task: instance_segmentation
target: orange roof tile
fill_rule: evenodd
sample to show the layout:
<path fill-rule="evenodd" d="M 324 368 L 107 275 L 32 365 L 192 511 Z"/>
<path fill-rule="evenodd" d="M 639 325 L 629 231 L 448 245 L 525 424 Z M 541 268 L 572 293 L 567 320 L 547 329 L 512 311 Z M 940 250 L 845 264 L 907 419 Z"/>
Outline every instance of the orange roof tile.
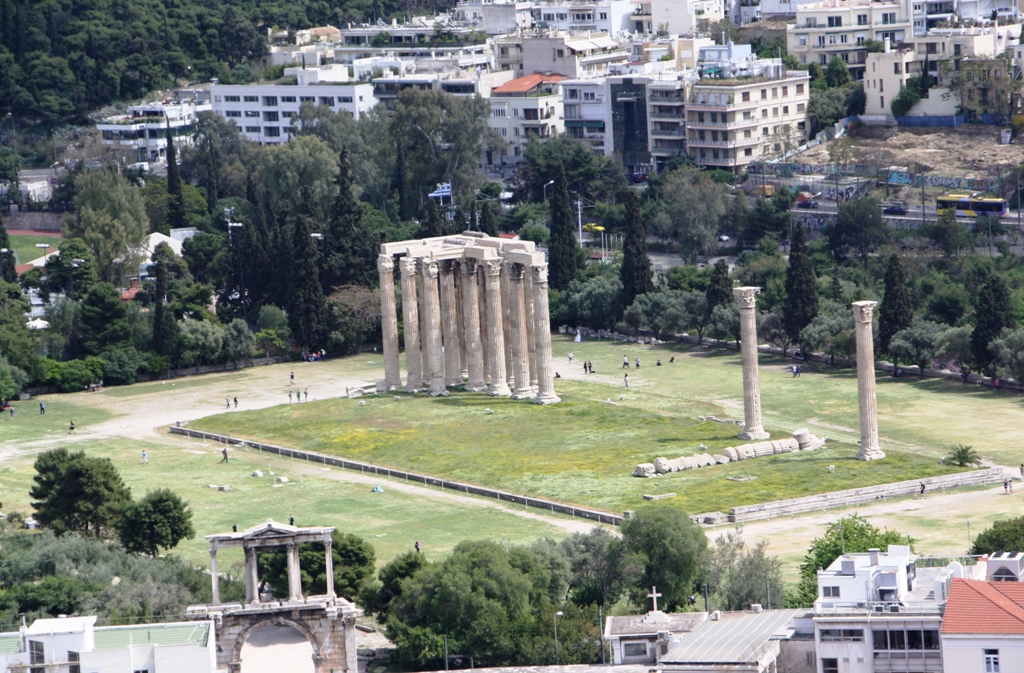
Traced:
<path fill-rule="evenodd" d="M 940 631 L 945 634 L 1024 634 L 1024 582 L 990 582 L 953 578 Z"/>
<path fill-rule="evenodd" d="M 563 80 L 568 79 L 568 77 L 560 74 L 551 74 L 536 73 L 512 80 L 492 89 L 492 94 L 526 93 L 540 85 L 546 83 L 556 83 Z"/>

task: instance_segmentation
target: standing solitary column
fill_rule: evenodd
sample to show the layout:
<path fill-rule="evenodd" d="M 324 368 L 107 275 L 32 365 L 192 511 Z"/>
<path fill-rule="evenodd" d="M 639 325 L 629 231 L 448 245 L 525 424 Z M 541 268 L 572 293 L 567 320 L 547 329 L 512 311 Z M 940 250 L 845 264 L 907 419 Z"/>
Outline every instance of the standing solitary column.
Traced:
<path fill-rule="evenodd" d="M 439 263 L 441 292 L 440 296 L 445 369 L 444 382 L 446 386 L 456 386 L 462 384 L 461 370 L 459 336 L 455 287 L 454 260 L 444 260 Z"/>
<path fill-rule="evenodd" d="M 213 543 L 209 551 L 211 567 L 212 587 L 212 605 L 220 605 L 219 579 L 217 563 L 217 550 L 216 543 Z"/>
<path fill-rule="evenodd" d="M 760 292 L 760 287 L 742 287 L 734 289 L 739 305 L 742 369 L 744 392 L 745 429 L 738 437 L 747 440 L 763 440 L 769 438 L 769 433 L 765 432 L 762 425 L 759 383 L 756 319 L 756 294 Z"/>
<path fill-rule="evenodd" d="M 485 390 L 483 362 L 483 345 L 481 341 L 481 336 L 479 306 L 479 295 L 477 279 L 477 260 L 472 258 L 464 258 L 462 262 L 461 286 L 464 323 L 465 349 L 467 360 L 467 382 L 464 390 L 472 392 L 480 392 Z"/>
<path fill-rule="evenodd" d="M 383 383 L 378 386 L 385 391 L 393 390 L 401 387 L 396 305 L 393 273 L 394 265 L 392 257 L 386 254 L 380 254 L 378 258 L 378 264 L 380 288 L 381 314 L 385 376 Z"/>
<path fill-rule="evenodd" d="M 514 382 L 515 389 L 513 395 L 513 399 L 527 399 L 533 396 L 530 381 L 528 343 L 527 345 L 528 333 L 526 327 L 523 280 L 524 270 L 523 265 L 518 263 L 506 263 L 509 280 L 509 308 L 511 327 L 511 346 Z"/>
<path fill-rule="evenodd" d="M 405 343 L 407 376 L 405 391 L 409 393 L 415 393 L 421 389 L 423 376 L 420 339 L 418 301 L 416 283 L 416 262 L 414 258 L 404 257 L 399 262 L 401 277 L 403 300 L 404 333 Z"/>
<path fill-rule="evenodd" d="M 554 389 L 550 337 L 551 332 L 548 299 L 548 265 L 544 263 L 531 265 L 535 328 L 538 391 L 534 402 L 540 404 L 550 404 L 560 402 L 560 398 L 556 396 Z"/>
<path fill-rule="evenodd" d="M 488 350 L 491 380 L 489 394 L 496 396 L 510 396 L 510 391 L 507 384 L 507 375 L 505 365 L 505 352 L 503 319 L 503 311 L 501 297 L 501 279 L 502 261 L 498 259 L 487 259 L 483 263 L 486 287 L 487 312 Z"/>
<path fill-rule="evenodd" d="M 878 441 L 877 412 L 875 381 L 875 366 L 873 348 L 873 334 L 872 323 L 873 309 L 877 302 L 873 301 L 860 301 L 852 303 L 855 326 L 857 353 L 857 370 L 861 441 L 857 459 L 868 461 L 885 458 L 884 452 L 880 449 Z"/>
<path fill-rule="evenodd" d="M 251 547 L 244 547 L 245 563 L 245 574 L 246 604 L 259 604 L 259 593 L 258 572 L 257 559 L 255 549 Z"/>
<path fill-rule="evenodd" d="M 423 296 L 424 322 L 427 331 L 424 337 L 424 353 L 428 354 L 426 360 L 429 364 L 425 369 L 424 376 L 429 379 L 431 396 L 448 395 L 444 383 L 444 368 L 442 351 L 441 322 L 438 283 L 438 267 L 437 262 L 431 259 L 423 259 L 420 264 Z"/>
<path fill-rule="evenodd" d="M 290 543 L 286 545 L 286 554 L 289 600 L 294 601 L 301 600 L 302 596 L 301 587 L 301 579 L 299 567 L 298 549 L 298 545 L 294 543 Z"/>
<path fill-rule="evenodd" d="M 329 534 L 325 538 L 324 544 L 325 550 L 325 567 L 326 589 L 326 595 L 334 598 L 335 594 L 333 571 L 332 540 Z"/>

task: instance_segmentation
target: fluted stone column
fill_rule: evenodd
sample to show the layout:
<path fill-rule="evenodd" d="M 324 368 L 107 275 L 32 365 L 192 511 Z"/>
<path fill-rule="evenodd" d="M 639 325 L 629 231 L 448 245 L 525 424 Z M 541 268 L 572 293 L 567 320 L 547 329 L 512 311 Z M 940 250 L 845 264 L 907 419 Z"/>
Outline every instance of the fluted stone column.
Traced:
<path fill-rule="evenodd" d="M 483 381 L 489 386 L 491 379 L 490 356 L 491 349 L 488 327 L 488 322 L 487 299 L 485 271 L 484 264 L 477 262 L 477 292 L 479 300 L 479 308 L 478 313 L 480 325 L 480 341 L 483 364 Z"/>
<path fill-rule="evenodd" d="M 402 387 L 400 373 L 396 302 L 393 276 L 394 262 L 391 256 L 386 254 L 381 254 L 378 258 L 378 264 L 380 288 L 381 314 L 385 376 L 383 383 L 378 386 L 386 392 Z"/>
<path fill-rule="evenodd" d="M 454 260 L 444 260 L 439 262 L 440 276 L 440 290 L 441 319 L 444 351 L 444 384 L 449 387 L 462 384 L 456 295 L 455 291 Z"/>
<path fill-rule="evenodd" d="M 302 599 L 301 586 L 301 579 L 299 567 L 298 545 L 294 543 L 290 543 L 286 545 L 286 555 L 287 569 L 289 600 L 294 601 L 298 601 Z"/>
<path fill-rule="evenodd" d="M 506 263 L 509 280 L 509 308 L 511 327 L 511 345 L 514 385 L 513 399 L 527 399 L 533 396 L 533 392 L 530 381 L 528 339 L 524 301 L 523 265 L 518 263 Z"/>
<path fill-rule="evenodd" d="M 246 604 L 259 603 L 259 592 L 258 573 L 257 556 L 254 548 L 250 547 L 244 547 L 245 565 L 245 576 Z"/>
<path fill-rule="evenodd" d="M 417 392 L 422 389 L 423 375 L 420 336 L 420 325 L 416 279 L 417 261 L 413 258 L 406 257 L 399 260 L 403 298 L 403 311 L 407 377 L 405 391 L 409 393 Z"/>
<path fill-rule="evenodd" d="M 220 603 L 219 579 L 217 563 L 217 547 L 212 545 L 209 551 L 210 557 L 212 588 L 212 605 L 219 605 Z"/>
<path fill-rule="evenodd" d="M 427 364 L 423 375 L 429 380 L 431 396 L 448 395 L 444 382 L 444 368 L 442 348 L 441 321 L 438 282 L 439 272 L 437 262 L 431 259 L 423 259 L 420 265 L 425 316 L 424 320 L 426 329 L 423 352 L 427 354 Z"/>
<path fill-rule="evenodd" d="M 500 279 L 500 287 L 502 307 L 502 317 L 505 369 L 507 378 L 506 383 L 513 384 L 513 374 L 514 368 L 511 349 L 512 345 L 511 330 L 510 299 L 509 293 L 510 287 L 510 283 L 507 266 L 502 264 Z"/>
<path fill-rule="evenodd" d="M 852 304 L 856 335 L 858 392 L 860 416 L 860 430 L 861 438 L 858 459 L 867 461 L 885 458 L 884 452 L 880 449 L 878 441 L 877 412 L 872 317 L 876 301 L 859 301 Z"/>
<path fill-rule="evenodd" d="M 460 378 L 468 378 L 468 367 L 465 326 L 465 310 L 462 299 L 464 279 L 463 268 L 463 261 L 459 260 L 455 262 L 454 268 L 456 307 L 456 320 L 458 328 L 459 358 L 460 356 Z"/>
<path fill-rule="evenodd" d="M 536 331 L 532 272 L 530 268 L 524 267 L 523 282 L 523 292 L 527 334 L 528 358 L 530 385 L 535 393 L 538 385 L 536 342 Z"/>
<path fill-rule="evenodd" d="M 329 534 L 324 540 L 325 554 L 325 568 L 326 590 L 326 595 L 334 598 L 335 594 L 333 571 L 332 539 Z"/>
<path fill-rule="evenodd" d="M 463 315 L 464 319 L 465 349 L 467 361 L 467 379 L 465 390 L 472 392 L 480 392 L 486 390 L 484 379 L 484 348 L 481 337 L 479 289 L 477 279 L 477 259 L 467 258 L 462 261 L 461 283 Z"/>
<path fill-rule="evenodd" d="M 552 361 L 550 339 L 550 322 L 548 298 L 548 265 L 544 263 L 531 265 L 533 300 L 534 309 L 538 390 L 533 402 L 540 404 L 550 404 L 560 402 L 554 390 Z"/>
<path fill-rule="evenodd" d="M 741 287 L 734 289 L 739 305 L 739 312 L 744 400 L 745 429 L 738 437 L 747 440 L 763 440 L 769 438 L 769 433 L 765 432 L 762 425 L 759 383 L 756 319 L 756 294 L 760 291 L 760 287 Z"/>
<path fill-rule="evenodd" d="M 488 393 L 495 396 L 509 396 L 510 392 L 507 382 L 507 375 L 505 365 L 505 353 L 501 280 L 502 264 L 501 259 L 488 259 L 483 262 L 486 286 L 487 312 L 488 352 L 491 380 Z"/>

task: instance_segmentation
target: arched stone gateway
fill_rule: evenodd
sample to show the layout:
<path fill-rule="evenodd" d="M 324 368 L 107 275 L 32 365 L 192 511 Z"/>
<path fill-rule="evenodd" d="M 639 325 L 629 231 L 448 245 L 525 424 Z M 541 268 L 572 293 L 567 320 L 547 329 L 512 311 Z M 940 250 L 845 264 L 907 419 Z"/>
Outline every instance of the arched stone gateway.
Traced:
<path fill-rule="evenodd" d="M 335 528 L 298 528 L 269 520 L 264 524 L 240 532 L 209 536 L 214 604 L 188 606 L 187 613 L 193 619 L 213 620 L 215 624 L 218 668 L 236 672 L 241 670 L 241 652 L 248 635 L 265 626 L 287 626 L 304 635 L 312 645 L 315 673 L 356 673 L 358 668 L 355 640 L 355 621 L 361 613 L 351 602 L 334 595 L 332 567 L 331 534 Z M 289 597 L 282 599 L 262 600 L 258 593 L 257 551 L 285 546 L 288 550 Z M 220 603 L 216 558 L 218 548 L 243 546 L 246 562 L 246 603 Z M 328 595 L 304 597 L 301 593 L 298 545 L 304 542 L 320 542 L 325 544 Z"/>

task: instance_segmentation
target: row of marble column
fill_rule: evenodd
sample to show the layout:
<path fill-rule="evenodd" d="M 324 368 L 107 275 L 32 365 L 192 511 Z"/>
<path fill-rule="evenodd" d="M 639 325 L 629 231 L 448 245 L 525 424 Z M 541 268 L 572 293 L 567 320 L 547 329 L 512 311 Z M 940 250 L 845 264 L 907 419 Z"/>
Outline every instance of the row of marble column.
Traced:
<path fill-rule="evenodd" d="M 861 439 L 858 460 L 872 460 L 884 458 L 885 454 L 879 446 L 878 437 L 872 321 L 873 310 L 877 302 L 871 301 L 861 301 L 852 303 L 857 347 L 857 368 Z M 738 436 L 742 439 L 754 441 L 768 439 L 770 435 L 763 429 L 760 398 L 756 318 L 756 296 L 760 291 L 760 287 L 742 287 L 733 289 L 739 305 L 741 353 L 744 394 L 744 431 Z"/>
<path fill-rule="evenodd" d="M 447 395 L 447 388 L 463 385 L 469 391 L 526 399 L 545 404 L 561 401 L 554 393 L 551 355 L 547 263 L 521 263 L 503 258 L 478 259 L 470 257 L 443 259 L 404 257 L 399 258 L 407 376 L 404 386 L 401 381 L 393 257 L 382 253 L 378 258 L 385 374 L 383 389 L 416 392 L 428 387 L 431 396 Z"/>

